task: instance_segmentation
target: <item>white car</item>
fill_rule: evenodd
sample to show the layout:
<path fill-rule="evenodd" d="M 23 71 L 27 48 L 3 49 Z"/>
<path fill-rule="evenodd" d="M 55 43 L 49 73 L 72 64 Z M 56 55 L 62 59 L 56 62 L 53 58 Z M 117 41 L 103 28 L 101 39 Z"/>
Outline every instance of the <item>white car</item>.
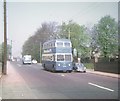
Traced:
<path fill-rule="evenodd" d="M 32 61 L 33 64 L 37 64 L 37 62 L 34 58 Z"/>
<path fill-rule="evenodd" d="M 31 55 L 24 55 L 22 60 L 23 64 L 31 64 L 32 60 L 31 62 Z"/>
<path fill-rule="evenodd" d="M 74 71 L 80 72 L 84 72 L 85 74 L 86 70 L 86 66 L 85 68 L 84 64 L 80 63 L 74 63 L 73 68 Z"/>

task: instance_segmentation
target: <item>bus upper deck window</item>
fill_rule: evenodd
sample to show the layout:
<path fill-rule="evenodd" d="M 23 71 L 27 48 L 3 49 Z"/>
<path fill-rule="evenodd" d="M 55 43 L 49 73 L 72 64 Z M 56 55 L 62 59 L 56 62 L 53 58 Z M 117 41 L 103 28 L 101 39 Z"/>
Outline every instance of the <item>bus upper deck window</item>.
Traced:
<path fill-rule="evenodd" d="M 66 42 L 64 44 L 65 47 L 70 47 L 70 43 Z"/>

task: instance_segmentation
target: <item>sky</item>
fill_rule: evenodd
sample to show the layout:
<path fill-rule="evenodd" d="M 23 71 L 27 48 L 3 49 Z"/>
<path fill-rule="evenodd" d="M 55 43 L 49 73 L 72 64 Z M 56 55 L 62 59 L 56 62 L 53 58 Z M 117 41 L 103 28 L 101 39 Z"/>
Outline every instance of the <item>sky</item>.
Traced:
<path fill-rule="evenodd" d="M 63 0 L 58 0 L 60 2 L 54 2 L 54 0 L 50 0 L 52 2 L 48 2 L 49 0 L 44 0 L 44 2 L 40 2 L 40 0 L 31 0 L 17 0 L 17 2 L 14 0 L 9 0 L 9 2 L 7 2 L 7 35 L 8 43 L 10 44 L 11 39 L 12 41 L 12 52 L 13 56 L 20 56 L 22 51 L 22 47 L 24 43 L 30 36 L 34 35 L 38 28 L 40 28 L 41 24 L 44 22 L 57 22 L 60 24 L 63 22 L 67 22 L 70 20 L 72 20 L 77 23 L 81 25 L 91 26 L 98 23 L 102 16 L 103 17 L 107 15 L 109 15 L 117 21 L 118 19 L 118 5 L 117 1 L 119 0 L 103 0 L 99 0 L 102 2 L 92 2 L 96 0 L 94 0 L 91 2 L 87 2 L 87 0 L 86 0 L 83 2 L 77 2 L 80 0 L 64 0 L 66 2 L 63 2 Z M 0 2 L 0 44 L 3 40 L 3 2 Z"/>

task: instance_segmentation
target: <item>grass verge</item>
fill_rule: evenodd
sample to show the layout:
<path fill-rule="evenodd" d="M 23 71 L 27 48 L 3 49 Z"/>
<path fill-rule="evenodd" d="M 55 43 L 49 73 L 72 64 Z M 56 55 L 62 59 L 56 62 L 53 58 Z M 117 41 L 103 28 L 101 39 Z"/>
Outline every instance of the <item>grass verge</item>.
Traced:
<path fill-rule="evenodd" d="M 94 69 L 94 64 L 92 63 L 84 63 L 85 67 L 88 69 Z"/>

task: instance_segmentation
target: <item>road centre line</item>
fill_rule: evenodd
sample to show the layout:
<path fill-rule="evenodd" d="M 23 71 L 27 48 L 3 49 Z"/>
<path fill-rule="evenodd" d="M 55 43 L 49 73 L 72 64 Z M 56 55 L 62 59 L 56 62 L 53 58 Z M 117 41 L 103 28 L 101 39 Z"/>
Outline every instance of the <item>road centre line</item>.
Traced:
<path fill-rule="evenodd" d="M 88 84 L 95 86 L 99 88 L 107 90 L 113 92 L 114 90 L 101 86 L 96 84 L 92 83 L 89 82 Z"/>

